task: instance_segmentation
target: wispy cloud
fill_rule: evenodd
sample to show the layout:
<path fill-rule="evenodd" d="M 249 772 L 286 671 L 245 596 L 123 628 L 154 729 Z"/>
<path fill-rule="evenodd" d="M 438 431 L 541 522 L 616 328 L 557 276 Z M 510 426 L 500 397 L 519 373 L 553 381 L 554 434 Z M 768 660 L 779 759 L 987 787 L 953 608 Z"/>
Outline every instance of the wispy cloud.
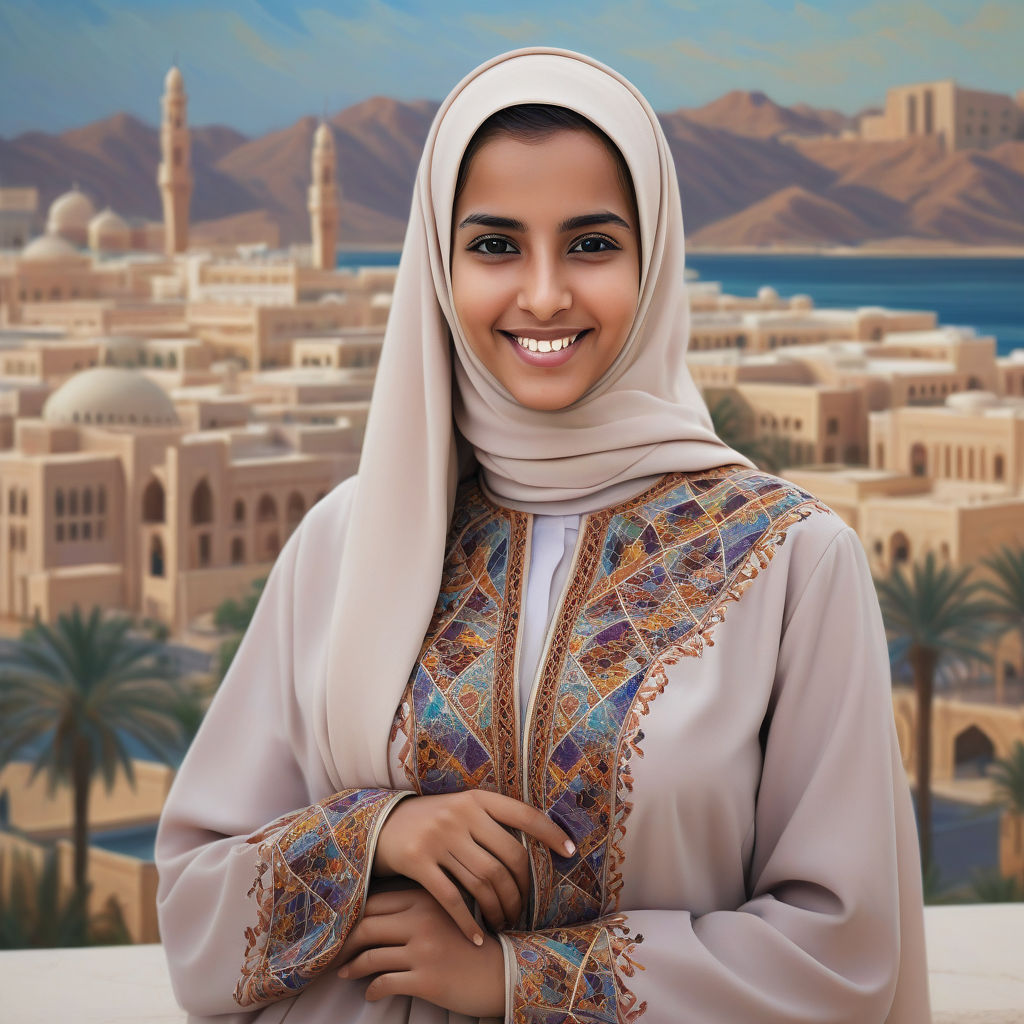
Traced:
<path fill-rule="evenodd" d="M 815 0 L 719 0 L 714 4 L 692 0 L 575 0 L 524 0 L 504 6 L 467 0 L 235 0 L 87 0 L 36 0 L 31 4 L 0 1 L 0 135 L 32 128 L 63 129 L 124 109 L 153 121 L 158 115 L 158 97 L 163 74 L 176 50 L 187 79 L 193 123 L 222 122 L 257 133 L 320 110 L 326 94 L 333 109 L 375 94 L 439 99 L 470 68 L 503 50 L 534 42 L 586 51 L 630 76 L 659 110 L 700 104 L 734 88 L 760 88 L 784 104 L 804 100 L 852 111 L 881 102 L 888 85 L 952 76 L 973 87 L 1009 92 L 1020 88 L 1024 3 L 1017 0 Z"/>

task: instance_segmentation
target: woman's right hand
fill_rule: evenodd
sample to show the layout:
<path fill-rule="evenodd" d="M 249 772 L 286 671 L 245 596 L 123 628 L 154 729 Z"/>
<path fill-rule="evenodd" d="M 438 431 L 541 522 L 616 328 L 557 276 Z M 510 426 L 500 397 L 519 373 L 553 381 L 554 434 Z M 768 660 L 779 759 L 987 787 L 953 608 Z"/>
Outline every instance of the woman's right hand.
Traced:
<path fill-rule="evenodd" d="M 373 866 L 374 875 L 403 875 L 419 883 L 445 909 L 468 939 L 481 945 L 483 937 L 455 882 L 463 886 L 477 901 L 489 926 L 495 930 L 517 921 L 529 894 L 529 859 L 523 844 L 502 826 L 508 826 L 526 832 L 564 857 L 576 851 L 567 834 L 538 809 L 508 796 L 484 790 L 469 790 L 457 793 L 410 797 L 401 800 L 387 817 L 378 836 Z"/>

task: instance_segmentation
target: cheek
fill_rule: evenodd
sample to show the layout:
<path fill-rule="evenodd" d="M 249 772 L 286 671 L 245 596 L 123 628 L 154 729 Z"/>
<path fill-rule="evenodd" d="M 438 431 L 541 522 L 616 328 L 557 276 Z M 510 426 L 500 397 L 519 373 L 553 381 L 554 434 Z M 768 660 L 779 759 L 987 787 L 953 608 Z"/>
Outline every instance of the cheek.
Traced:
<path fill-rule="evenodd" d="M 639 299 L 639 291 L 635 273 L 630 269 L 627 273 L 617 267 L 608 267 L 606 273 L 590 275 L 587 282 L 587 298 L 592 312 L 596 315 L 610 328 L 627 328 L 634 318 Z"/>
<path fill-rule="evenodd" d="M 479 266 L 468 262 L 453 269 L 453 295 L 456 314 L 467 336 L 471 338 L 490 331 L 502 308 L 501 293 L 493 274 L 482 273 Z"/>

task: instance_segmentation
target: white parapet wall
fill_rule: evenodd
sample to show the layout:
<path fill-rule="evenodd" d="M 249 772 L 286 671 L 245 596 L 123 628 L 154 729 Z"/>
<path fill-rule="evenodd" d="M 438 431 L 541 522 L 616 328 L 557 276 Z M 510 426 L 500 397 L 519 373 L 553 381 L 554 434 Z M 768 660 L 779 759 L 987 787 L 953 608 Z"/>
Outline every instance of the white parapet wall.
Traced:
<path fill-rule="evenodd" d="M 0 982 L 4 991 L 2 1020 L 30 1024 L 184 1024 L 187 1016 L 175 1004 L 161 945 L 0 952 Z M 928 907 L 926 917 L 934 1024 L 1020 1024 L 1024 1019 L 1024 904 Z"/>

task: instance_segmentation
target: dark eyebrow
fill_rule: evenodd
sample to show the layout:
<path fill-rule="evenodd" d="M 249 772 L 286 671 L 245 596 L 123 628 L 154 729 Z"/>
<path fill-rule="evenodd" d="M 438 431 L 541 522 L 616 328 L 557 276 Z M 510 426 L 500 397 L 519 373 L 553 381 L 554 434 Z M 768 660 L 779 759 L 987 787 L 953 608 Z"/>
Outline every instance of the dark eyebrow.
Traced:
<path fill-rule="evenodd" d="M 609 211 L 599 212 L 570 218 L 562 222 L 559 226 L 560 233 L 603 224 L 613 224 L 630 230 L 629 224 L 621 217 Z"/>
<path fill-rule="evenodd" d="M 502 217 L 481 213 L 475 213 L 467 216 L 458 226 L 461 228 L 475 224 L 493 228 L 525 232 L 526 228 L 522 222 L 515 219 Z"/>
<path fill-rule="evenodd" d="M 621 217 L 609 211 L 604 211 L 570 218 L 559 224 L 559 233 L 605 224 L 614 224 L 630 230 L 629 224 Z M 511 230 L 524 233 L 528 230 L 521 221 L 511 218 L 502 217 L 481 213 L 469 214 L 457 227 L 461 228 L 471 225 L 480 225 L 492 228 Z"/>

